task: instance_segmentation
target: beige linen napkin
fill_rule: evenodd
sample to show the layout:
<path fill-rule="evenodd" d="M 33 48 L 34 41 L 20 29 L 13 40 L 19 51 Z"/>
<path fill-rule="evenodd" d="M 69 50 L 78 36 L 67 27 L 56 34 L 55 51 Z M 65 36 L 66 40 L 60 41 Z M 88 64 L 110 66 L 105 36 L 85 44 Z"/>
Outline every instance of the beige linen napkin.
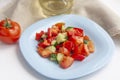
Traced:
<path fill-rule="evenodd" d="M 106 6 L 99 0 L 74 0 L 74 4 L 72 13 L 75 14 L 81 15 L 87 17 L 91 19 L 103 27 L 112 37 L 115 36 L 120 37 L 120 36 L 117 35 L 120 35 L 120 17 L 116 14 L 110 9 L 108 9 L 110 8 Z M 40 4 L 39 6 L 39 1 L 37 0 L 18 0 L 20 1 L 16 0 L 12 0 L 14 1 L 14 5 L 13 5 L 7 9 L 0 13 L 0 15 L 7 16 L 17 21 L 21 24 L 22 30 L 24 30 L 28 27 L 33 23 L 39 20 L 44 18 L 41 13 Z"/>

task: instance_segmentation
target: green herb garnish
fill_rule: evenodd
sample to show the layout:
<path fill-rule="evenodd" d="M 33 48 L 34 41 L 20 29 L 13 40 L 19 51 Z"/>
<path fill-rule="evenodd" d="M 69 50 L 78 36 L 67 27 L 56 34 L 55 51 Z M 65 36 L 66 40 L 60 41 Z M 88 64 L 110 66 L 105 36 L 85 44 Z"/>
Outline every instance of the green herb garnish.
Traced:
<path fill-rule="evenodd" d="M 55 61 L 57 61 L 57 54 L 53 53 L 50 55 L 50 60 Z"/>
<path fill-rule="evenodd" d="M 84 44 L 88 44 L 89 40 L 84 40 Z"/>

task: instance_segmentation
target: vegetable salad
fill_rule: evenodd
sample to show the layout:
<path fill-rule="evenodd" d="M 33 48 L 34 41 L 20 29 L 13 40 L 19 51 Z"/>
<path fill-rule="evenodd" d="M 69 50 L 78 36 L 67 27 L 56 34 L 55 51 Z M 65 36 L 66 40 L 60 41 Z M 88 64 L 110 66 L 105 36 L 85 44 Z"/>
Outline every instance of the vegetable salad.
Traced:
<path fill-rule="evenodd" d="M 37 51 L 41 57 L 46 58 L 50 58 L 48 59 L 54 62 L 58 63 L 59 66 L 64 69 L 68 68 L 72 65 L 74 61 L 82 61 L 88 56 L 95 51 L 94 45 L 93 41 L 88 37 L 90 36 L 85 35 L 84 30 L 81 28 L 69 26 L 67 27 L 66 28 L 65 23 L 62 22 L 58 23 L 57 23 L 53 25 L 49 28 L 48 28 L 47 32 L 43 31 L 37 32 L 35 38 L 35 39 L 38 43 L 37 47 Z"/>

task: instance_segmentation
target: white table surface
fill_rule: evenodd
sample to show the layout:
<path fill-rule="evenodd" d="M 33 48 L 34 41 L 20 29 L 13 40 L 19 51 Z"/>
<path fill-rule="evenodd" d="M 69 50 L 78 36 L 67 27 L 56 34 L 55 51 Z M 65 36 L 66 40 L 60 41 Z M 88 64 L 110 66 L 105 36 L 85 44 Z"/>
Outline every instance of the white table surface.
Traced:
<path fill-rule="evenodd" d="M 1 42 L 0 43 L 0 80 L 51 80 L 47 78 L 46 78 L 41 75 L 40 75 L 36 72 L 30 67 L 27 64 L 21 54 L 19 48 L 18 44 L 8 45 Z M 103 68 L 98 71 L 91 74 L 87 76 L 77 79 L 78 80 L 120 80 L 120 40 L 118 43 L 114 38 L 115 46 L 116 44 L 116 49 L 113 55 L 113 56 L 108 64 Z M 100 0 L 102 1 L 107 5 L 109 6 L 116 11 L 116 13 L 120 15 L 120 0 Z"/>

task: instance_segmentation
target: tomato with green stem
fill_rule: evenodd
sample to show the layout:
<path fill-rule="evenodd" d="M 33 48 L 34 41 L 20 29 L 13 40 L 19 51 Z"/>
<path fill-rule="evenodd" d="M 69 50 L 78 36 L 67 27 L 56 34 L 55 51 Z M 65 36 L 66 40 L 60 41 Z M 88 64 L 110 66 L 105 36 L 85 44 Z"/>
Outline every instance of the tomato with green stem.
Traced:
<path fill-rule="evenodd" d="M 5 20 L 0 21 L 0 39 L 1 41 L 9 44 L 17 42 L 19 38 L 21 33 L 21 29 L 19 24 L 17 22 L 13 21 L 10 19 L 6 18 Z"/>

